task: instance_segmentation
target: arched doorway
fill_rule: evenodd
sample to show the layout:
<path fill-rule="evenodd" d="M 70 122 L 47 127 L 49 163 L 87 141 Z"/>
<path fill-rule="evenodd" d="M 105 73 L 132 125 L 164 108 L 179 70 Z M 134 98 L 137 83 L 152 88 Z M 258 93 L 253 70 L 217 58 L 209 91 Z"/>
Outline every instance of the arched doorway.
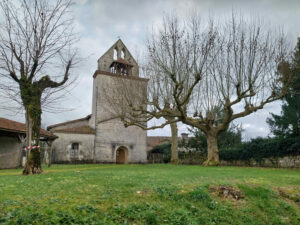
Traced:
<path fill-rule="evenodd" d="M 116 163 L 119 164 L 123 164 L 127 163 L 128 151 L 126 147 L 122 146 L 123 147 L 119 147 L 116 152 Z"/>

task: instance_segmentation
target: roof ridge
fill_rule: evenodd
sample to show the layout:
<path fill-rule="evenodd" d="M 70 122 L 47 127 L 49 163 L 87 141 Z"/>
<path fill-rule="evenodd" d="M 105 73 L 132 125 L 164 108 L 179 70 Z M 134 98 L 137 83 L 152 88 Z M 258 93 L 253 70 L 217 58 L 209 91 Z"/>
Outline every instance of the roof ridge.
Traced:
<path fill-rule="evenodd" d="M 74 127 L 68 128 L 64 128 L 58 129 L 52 132 L 55 133 L 70 133 L 87 134 L 95 134 L 95 129 L 94 129 L 88 125 L 83 125 L 85 126 Z"/>
<path fill-rule="evenodd" d="M 47 127 L 47 130 L 51 130 L 50 129 L 58 126 L 65 125 L 70 123 L 77 122 L 84 120 L 90 119 L 91 118 L 91 114 L 90 114 L 85 117 L 73 120 L 71 120 L 64 122 L 51 125 Z"/>

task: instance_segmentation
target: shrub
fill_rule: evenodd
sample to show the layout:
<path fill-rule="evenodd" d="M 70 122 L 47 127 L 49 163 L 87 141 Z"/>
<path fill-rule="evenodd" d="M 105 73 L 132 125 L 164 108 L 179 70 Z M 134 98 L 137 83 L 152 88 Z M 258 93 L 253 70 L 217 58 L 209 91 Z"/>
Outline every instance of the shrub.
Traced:
<path fill-rule="evenodd" d="M 153 147 L 153 150 L 152 148 L 151 153 L 158 153 L 163 154 L 163 159 L 164 163 L 169 163 L 171 160 L 171 144 L 169 143 L 165 144 L 164 144 Z"/>
<path fill-rule="evenodd" d="M 263 138 L 259 137 L 252 140 L 239 145 L 235 147 L 227 148 L 222 148 L 220 151 L 220 159 L 223 160 L 233 161 L 237 160 L 248 161 L 251 159 L 253 159 L 260 163 L 265 158 L 274 158 L 283 157 L 289 155 L 296 155 L 300 154 L 300 141 L 295 138 Z"/>

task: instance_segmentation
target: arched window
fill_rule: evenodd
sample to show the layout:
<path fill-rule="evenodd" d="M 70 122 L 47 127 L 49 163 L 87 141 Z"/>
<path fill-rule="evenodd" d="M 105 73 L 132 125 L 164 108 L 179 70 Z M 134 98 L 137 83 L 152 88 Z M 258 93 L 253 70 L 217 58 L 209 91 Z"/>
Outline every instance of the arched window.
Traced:
<path fill-rule="evenodd" d="M 118 52 L 116 48 L 114 50 L 113 59 L 116 60 L 117 60 L 118 56 L 117 57 L 118 53 Z"/>
<path fill-rule="evenodd" d="M 127 69 L 123 67 L 121 69 L 121 74 L 123 75 L 127 75 Z"/>
<path fill-rule="evenodd" d="M 121 58 L 124 59 L 125 59 L 125 51 L 126 50 L 122 49 L 121 54 Z"/>

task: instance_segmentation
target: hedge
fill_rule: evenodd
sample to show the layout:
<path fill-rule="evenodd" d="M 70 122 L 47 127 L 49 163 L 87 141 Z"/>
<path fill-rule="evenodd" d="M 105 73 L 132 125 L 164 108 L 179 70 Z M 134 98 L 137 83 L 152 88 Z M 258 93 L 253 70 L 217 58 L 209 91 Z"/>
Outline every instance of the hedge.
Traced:
<path fill-rule="evenodd" d="M 255 138 L 248 142 L 243 143 L 237 146 L 230 148 L 224 148 L 219 151 L 221 160 L 233 161 L 238 160 L 246 161 L 252 159 L 253 159 L 259 162 L 264 158 L 274 158 L 283 157 L 289 155 L 300 155 L 300 137 L 296 138 Z"/>

